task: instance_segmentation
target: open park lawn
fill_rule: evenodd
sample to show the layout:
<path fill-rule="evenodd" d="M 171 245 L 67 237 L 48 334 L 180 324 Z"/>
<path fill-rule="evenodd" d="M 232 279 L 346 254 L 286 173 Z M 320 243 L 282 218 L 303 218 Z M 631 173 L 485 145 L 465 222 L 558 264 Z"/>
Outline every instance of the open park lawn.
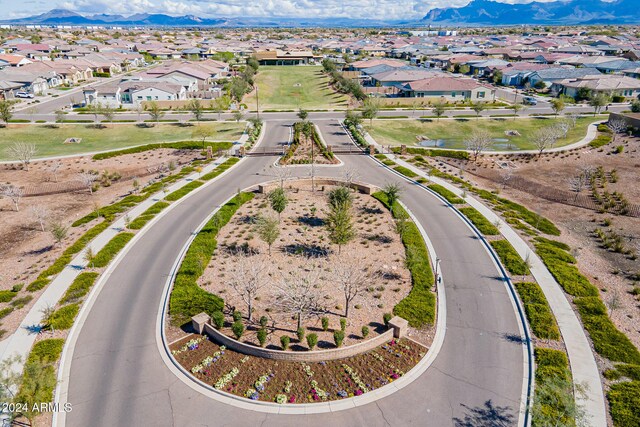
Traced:
<path fill-rule="evenodd" d="M 329 86 L 329 80 L 322 72 L 322 67 L 316 66 L 261 66 L 255 79 L 259 90 L 260 111 L 272 109 L 281 110 L 314 109 L 345 109 L 348 102 L 348 96 L 337 93 Z M 252 110 L 256 109 L 255 90 L 242 101 Z"/>
<path fill-rule="evenodd" d="M 220 390 L 254 400 L 283 403 L 306 403 L 330 400 L 337 400 L 362 394 L 384 386 L 402 376 L 417 364 L 428 349 L 408 339 L 393 340 L 371 351 L 349 358 L 317 363 L 308 363 L 279 361 L 244 355 L 221 347 L 201 336 L 191 335 L 171 345 L 172 352 L 179 363 L 200 380 Z"/>
<path fill-rule="evenodd" d="M 77 154 L 117 149 L 145 144 L 191 140 L 193 131 L 198 126 L 212 128 L 216 133 L 207 141 L 236 141 L 242 134 L 246 124 L 233 122 L 209 122 L 196 125 L 187 125 L 175 123 L 169 124 L 157 124 L 150 127 L 140 127 L 134 124 L 108 124 L 98 130 L 92 125 L 66 124 L 54 128 L 46 125 L 27 125 L 13 124 L 6 128 L 0 129 L 0 160 L 9 160 L 6 148 L 16 141 L 26 142 L 35 144 L 37 148 L 36 158 Z M 67 138 L 81 138 L 81 143 L 63 143 Z"/>
<path fill-rule="evenodd" d="M 563 118 L 548 118 L 527 118 L 519 119 L 505 118 L 483 119 L 478 120 L 470 118 L 450 120 L 446 119 L 398 120 L 374 120 L 372 127 L 367 120 L 364 125 L 377 142 L 384 145 L 398 145 L 434 147 L 461 149 L 465 149 L 465 140 L 476 129 L 483 129 L 489 132 L 494 139 L 494 143 L 491 149 L 496 151 L 509 150 L 528 150 L 536 148 L 528 139 L 537 129 L 552 126 Z M 559 140 L 556 146 L 564 146 L 578 141 L 586 135 L 587 125 L 599 119 L 591 117 L 582 117 L 577 119 L 575 127 L 568 132 L 567 137 Z M 506 131 L 517 131 L 520 136 L 506 136 Z M 430 140 L 420 144 L 420 140 Z"/>

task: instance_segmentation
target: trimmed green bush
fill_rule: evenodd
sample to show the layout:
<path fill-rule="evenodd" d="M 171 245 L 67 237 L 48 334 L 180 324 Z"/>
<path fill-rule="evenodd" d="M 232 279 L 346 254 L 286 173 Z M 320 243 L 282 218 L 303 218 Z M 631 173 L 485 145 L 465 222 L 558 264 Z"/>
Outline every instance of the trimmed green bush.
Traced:
<path fill-rule="evenodd" d="M 12 313 L 14 309 L 14 307 L 6 307 L 2 309 L 0 309 L 0 319 L 2 319 Z"/>
<path fill-rule="evenodd" d="M 457 196 L 453 192 L 438 184 L 431 184 L 427 186 L 427 187 L 441 196 L 446 199 L 449 203 L 454 204 L 463 204 L 464 200 Z"/>
<path fill-rule="evenodd" d="M 171 204 L 161 201 L 159 201 L 151 206 L 129 224 L 128 227 L 129 229 L 136 230 L 141 229 L 145 225 L 159 213 Z"/>
<path fill-rule="evenodd" d="M 498 255 L 502 263 L 509 272 L 514 275 L 525 275 L 529 274 L 529 269 L 526 264 L 508 241 L 503 239 L 489 242 Z"/>
<path fill-rule="evenodd" d="M 405 176 L 409 178 L 415 178 L 419 176 L 417 173 L 403 166 L 397 166 L 392 168 L 394 169 L 394 170 Z"/>
<path fill-rule="evenodd" d="M 318 341 L 318 337 L 317 334 L 313 333 L 309 334 L 308 334 L 306 338 L 308 346 L 310 350 L 313 350 L 315 346 L 316 346 Z"/>
<path fill-rule="evenodd" d="M 237 322 L 242 320 L 242 313 L 238 310 L 234 310 L 232 314 L 232 319 L 233 317 L 234 322 Z"/>
<path fill-rule="evenodd" d="M 604 146 L 608 144 L 612 141 L 612 139 L 611 135 L 606 134 L 603 134 L 599 135 L 593 140 L 588 145 L 592 148 L 596 148 L 596 149 Z"/>
<path fill-rule="evenodd" d="M 335 331 L 334 331 L 333 335 L 334 339 L 334 344 L 335 342 L 336 347 L 340 347 L 345 337 L 345 333 L 343 331 L 339 330 Z"/>
<path fill-rule="evenodd" d="M 510 210 L 513 215 L 514 213 L 517 217 L 536 229 L 548 235 L 560 236 L 560 230 L 549 220 L 529 210 L 523 206 L 510 200 L 498 197 L 494 197 L 494 202 L 498 204 L 501 208 Z"/>
<path fill-rule="evenodd" d="M 412 288 L 409 294 L 393 308 L 393 313 L 407 320 L 412 327 L 420 327 L 433 324 L 435 320 L 435 311 L 436 299 L 434 293 L 430 291 L 434 281 L 426 245 L 418 228 L 413 222 L 407 222 L 407 227 L 402 236 L 402 240 L 406 254 L 406 263 L 412 278 Z M 376 192 L 372 196 L 377 199 L 386 207 L 391 210 L 393 216 L 409 217 L 398 202 L 390 209 L 386 195 L 382 192 Z"/>
<path fill-rule="evenodd" d="M 217 330 L 221 329 L 224 325 L 224 314 L 220 311 L 216 311 L 211 314 L 211 318 L 214 325 Z"/>
<path fill-rule="evenodd" d="M 241 160 L 236 157 L 231 157 L 217 167 L 212 171 L 202 176 L 199 180 L 206 181 L 213 179 L 218 176 Z"/>
<path fill-rule="evenodd" d="M 283 350 L 287 350 L 289 346 L 290 340 L 289 336 L 284 335 L 280 337 L 280 340 L 281 346 Z"/>
<path fill-rule="evenodd" d="M 550 308 L 542 290 L 537 283 L 525 282 L 514 283 L 514 285 L 522 301 L 529 324 L 535 336 L 542 339 L 549 339 L 558 340 L 560 335 L 556 320 Z"/>
<path fill-rule="evenodd" d="M 322 327 L 323 331 L 327 331 L 329 326 L 329 321 L 328 317 L 322 317 L 321 320 Z"/>
<path fill-rule="evenodd" d="M 574 264 L 575 260 L 570 254 L 554 246 L 546 244 L 536 244 L 536 251 L 544 263 L 556 280 L 568 294 L 579 297 L 588 296 L 598 296 L 598 289 L 590 283 L 588 279 L 580 273 Z"/>
<path fill-rule="evenodd" d="M 383 321 L 384 325 L 388 327 L 389 323 L 389 322 L 393 316 L 391 313 L 384 313 L 383 316 Z"/>
<path fill-rule="evenodd" d="M 297 338 L 299 342 L 302 342 L 304 340 L 305 334 L 305 328 L 301 327 L 297 329 Z"/>
<path fill-rule="evenodd" d="M 569 251 L 571 250 L 570 246 L 564 243 L 555 240 L 549 239 L 542 237 L 536 237 L 535 236 L 534 241 L 540 244 L 542 244 L 549 245 L 554 247 L 565 251 Z"/>
<path fill-rule="evenodd" d="M 497 227 L 496 227 L 473 207 L 462 207 L 457 209 L 464 214 L 474 225 L 482 234 L 487 235 L 499 235 L 500 233 Z"/>
<path fill-rule="evenodd" d="M 20 309 L 26 306 L 33 298 L 33 296 L 29 295 L 27 295 L 13 300 L 10 303 L 11 306 L 17 309 Z"/>
<path fill-rule="evenodd" d="M 168 201 L 174 201 L 178 200 L 204 184 L 203 182 L 198 180 L 199 181 L 193 181 L 177 190 L 167 195 L 164 199 Z"/>
<path fill-rule="evenodd" d="M 0 290 L 0 303 L 3 303 L 11 301 L 17 294 L 18 293 L 11 290 Z"/>
<path fill-rule="evenodd" d="M 266 329 L 262 328 L 257 331 L 257 338 L 261 347 L 264 347 L 265 344 L 267 339 L 267 333 Z"/>
<path fill-rule="evenodd" d="M 236 338 L 236 339 L 240 339 L 244 332 L 245 328 L 242 322 L 241 321 L 237 321 L 233 323 L 231 328 Z"/>
<path fill-rule="evenodd" d="M 27 363 L 35 361 L 40 361 L 48 363 L 53 363 L 57 361 L 62 352 L 65 340 L 61 338 L 53 338 L 49 339 L 46 339 L 36 342 L 32 348 L 27 360 Z"/>
<path fill-rule="evenodd" d="M 79 310 L 79 303 L 75 303 L 68 305 L 64 306 L 54 312 L 49 318 L 47 324 L 51 329 L 58 330 L 65 330 L 70 328 L 73 324 L 75 318 Z"/>
<path fill-rule="evenodd" d="M 262 328 L 264 328 L 266 327 L 268 322 L 268 318 L 265 316 L 261 316 L 259 320 L 259 323 Z"/>
<path fill-rule="evenodd" d="M 89 291 L 95 282 L 99 274 L 94 272 L 83 272 L 77 276 L 69 287 L 60 301 L 61 304 L 65 304 L 77 301 L 84 297 Z"/>
<path fill-rule="evenodd" d="M 125 232 L 118 234 L 109 241 L 93 258 L 90 263 L 92 266 L 97 268 L 106 267 L 111 261 L 135 235 L 132 233 Z"/>
<path fill-rule="evenodd" d="M 640 381 L 634 381 L 630 382 L 623 382 L 611 385 L 610 389 L 607 395 L 609 401 L 611 417 L 615 426 L 636 426 L 640 425 L 640 411 L 637 410 L 640 406 Z"/>
<path fill-rule="evenodd" d="M 362 337 L 365 338 L 368 336 L 370 331 L 368 327 L 366 326 L 362 326 L 361 331 Z"/>
<path fill-rule="evenodd" d="M 194 239 L 186 254 L 184 259 L 177 273 L 170 299 L 170 312 L 172 323 L 176 325 L 180 325 L 188 321 L 193 316 L 201 312 L 209 314 L 222 310 L 224 306 L 223 299 L 204 290 L 198 286 L 197 280 L 203 273 L 217 245 L 215 238 L 218 232 L 230 219 L 240 206 L 255 197 L 252 193 L 240 193 L 224 205 L 220 209 L 207 223 Z"/>
<path fill-rule="evenodd" d="M 347 320 L 344 318 L 340 318 L 340 328 L 343 332 L 344 331 L 346 330 Z"/>

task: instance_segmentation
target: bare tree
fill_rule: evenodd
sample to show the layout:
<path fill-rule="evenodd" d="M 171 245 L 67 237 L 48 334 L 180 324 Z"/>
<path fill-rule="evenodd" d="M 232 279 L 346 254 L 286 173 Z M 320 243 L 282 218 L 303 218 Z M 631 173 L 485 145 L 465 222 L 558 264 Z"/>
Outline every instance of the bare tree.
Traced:
<path fill-rule="evenodd" d="M 54 182 L 58 182 L 58 177 L 57 175 L 59 171 L 62 167 L 63 166 L 62 162 L 58 160 L 59 161 L 56 161 L 50 166 L 48 170 L 50 171 L 53 176 L 54 180 Z"/>
<path fill-rule="evenodd" d="M 357 169 L 353 168 L 348 168 L 344 170 L 343 175 L 343 179 L 349 186 L 355 182 L 358 179 L 359 175 Z"/>
<path fill-rule="evenodd" d="M 253 303 L 260 289 L 267 285 L 270 281 L 270 262 L 263 256 L 252 254 L 239 254 L 236 258 L 233 271 L 231 273 L 230 285 L 247 306 L 248 312 L 248 320 L 252 321 Z"/>
<path fill-rule="evenodd" d="M 19 211 L 19 202 L 23 195 L 23 190 L 20 188 L 12 184 L 8 184 L 10 185 L 5 185 L 1 187 L 0 191 L 0 195 L 7 198 L 11 200 L 14 205 L 16 211 Z"/>
<path fill-rule="evenodd" d="M 93 186 L 98 176 L 87 172 L 83 172 L 78 174 L 77 175 L 77 180 L 90 191 L 90 194 L 94 193 L 93 192 Z"/>
<path fill-rule="evenodd" d="M 283 167 L 276 167 L 272 165 L 270 168 L 274 175 L 278 180 L 279 182 L 280 188 L 284 188 L 284 182 L 291 178 L 292 177 L 292 173 L 291 169 Z"/>
<path fill-rule="evenodd" d="M 29 169 L 29 165 L 32 159 L 37 152 L 36 144 L 21 142 L 16 142 L 9 146 L 6 150 L 7 154 L 10 158 L 18 160 L 28 172 Z"/>
<path fill-rule="evenodd" d="M 552 128 L 556 137 L 556 139 L 561 139 L 566 138 L 566 137 L 568 133 L 571 128 L 571 126 L 569 122 L 565 120 L 564 120 L 555 124 Z"/>
<path fill-rule="evenodd" d="M 487 131 L 479 129 L 475 129 L 469 137 L 465 142 L 467 150 L 471 151 L 474 156 L 474 162 L 476 162 L 479 155 L 484 151 L 491 146 L 492 140 L 491 136 Z"/>
<path fill-rule="evenodd" d="M 29 212 L 34 221 L 38 222 L 42 231 L 45 231 L 45 224 L 50 216 L 50 210 L 46 206 L 42 205 L 34 205 L 29 208 Z"/>
<path fill-rule="evenodd" d="M 297 320 L 297 328 L 299 329 L 303 320 L 315 315 L 320 314 L 324 310 L 320 302 L 321 298 L 317 290 L 317 288 L 320 278 L 320 268 L 317 268 L 317 262 L 313 264 L 314 258 L 308 266 L 291 272 L 287 275 L 283 275 L 281 279 L 276 283 L 275 304 L 282 312 L 296 316 Z"/>
<path fill-rule="evenodd" d="M 531 137 L 531 141 L 538 151 L 539 156 L 542 156 L 543 151 L 553 146 L 555 142 L 555 133 L 551 129 L 547 128 L 541 128 L 534 132 Z"/>
<path fill-rule="evenodd" d="M 506 167 L 500 171 L 500 176 L 503 188 L 504 189 L 513 176 L 513 169 L 509 167 Z"/>
<path fill-rule="evenodd" d="M 260 217 L 256 224 L 256 231 L 261 240 L 268 244 L 268 251 L 269 257 L 271 254 L 271 248 L 273 244 L 276 241 L 280 234 L 280 223 L 279 219 L 268 217 Z"/>
<path fill-rule="evenodd" d="M 571 191 L 575 192 L 574 202 L 583 189 L 584 189 L 588 182 L 586 178 L 584 173 L 579 173 L 579 174 L 569 179 L 569 184 Z"/>
<path fill-rule="evenodd" d="M 579 115 L 574 113 L 572 114 L 568 114 L 566 117 L 566 118 L 569 123 L 571 127 L 571 128 L 575 128 L 577 124 L 577 119 L 578 121 Z"/>
<path fill-rule="evenodd" d="M 607 127 L 611 130 L 612 134 L 612 142 L 615 143 L 617 138 L 618 134 L 626 132 L 628 127 L 626 121 L 622 119 L 615 118 L 611 119 L 607 122 Z"/>
<path fill-rule="evenodd" d="M 349 314 L 349 310 L 354 301 L 366 293 L 366 289 L 375 280 L 377 273 L 367 268 L 363 268 L 364 260 L 353 257 L 342 257 L 336 261 L 331 277 L 336 286 L 343 294 L 345 301 L 345 311 L 344 316 L 348 318 Z"/>

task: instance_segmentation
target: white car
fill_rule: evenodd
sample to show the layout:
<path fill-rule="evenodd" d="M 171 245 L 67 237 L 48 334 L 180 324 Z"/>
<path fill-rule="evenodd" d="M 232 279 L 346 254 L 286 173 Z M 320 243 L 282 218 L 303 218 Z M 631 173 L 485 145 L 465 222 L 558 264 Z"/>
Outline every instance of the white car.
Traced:
<path fill-rule="evenodd" d="M 15 97 L 18 98 L 34 98 L 34 94 L 28 92 L 20 91 L 21 92 L 16 92 Z"/>

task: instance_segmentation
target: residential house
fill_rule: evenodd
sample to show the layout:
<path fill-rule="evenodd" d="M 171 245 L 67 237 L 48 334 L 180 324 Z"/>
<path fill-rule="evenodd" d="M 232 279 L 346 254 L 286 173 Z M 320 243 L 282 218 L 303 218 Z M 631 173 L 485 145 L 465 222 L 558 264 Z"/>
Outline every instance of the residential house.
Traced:
<path fill-rule="evenodd" d="M 585 88 L 590 90 L 592 94 L 596 94 L 603 93 L 607 95 L 616 95 L 623 96 L 627 98 L 638 98 L 640 95 L 640 80 L 631 77 L 616 75 L 606 74 L 597 76 L 586 76 L 579 79 L 566 79 L 553 83 L 552 91 L 574 97 L 576 97 L 581 89 Z"/>
<path fill-rule="evenodd" d="M 255 56 L 260 65 L 306 65 L 311 63 L 315 63 L 316 59 L 322 59 L 313 55 L 312 51 L 286 51 L 278 49 L 274 50 L 259 50 L 255 52 Z"/>
<path fill-rule="evenodd" d="M 597 69 L 587 68 L 570 68 L 559 67 L 555 68 L 550 68 L 536 71 L 530 75 L 528 80 L 533 87 L 540 81 L 545 82 L 545 86 L 550 87 L 556 82 L 569 79 L 576 79 L 583 78 L 587 76 L 598 76 L 602 74 Z"/>
<path fill-rule="evenodd" d="M 491 101 L 495 98 L 495 89 L 478 83 L 476 80 L 468 78 L 459 78 L 447 76 L 435 77 L 410 82 L 405 84 L 401 89 L 400 96 L 423 98 L 443 99 L 444 101 L 453 102 L 470 100 L 478 102 Z"/>
<path fill-rule="evenodd" d="M 21 67 L 25 65 L 30 64 L 33 62 L 24 56 L 20 55 L 8 54 L 0 54 L 0 60 L 8 63 L 12 67 Z"/>

